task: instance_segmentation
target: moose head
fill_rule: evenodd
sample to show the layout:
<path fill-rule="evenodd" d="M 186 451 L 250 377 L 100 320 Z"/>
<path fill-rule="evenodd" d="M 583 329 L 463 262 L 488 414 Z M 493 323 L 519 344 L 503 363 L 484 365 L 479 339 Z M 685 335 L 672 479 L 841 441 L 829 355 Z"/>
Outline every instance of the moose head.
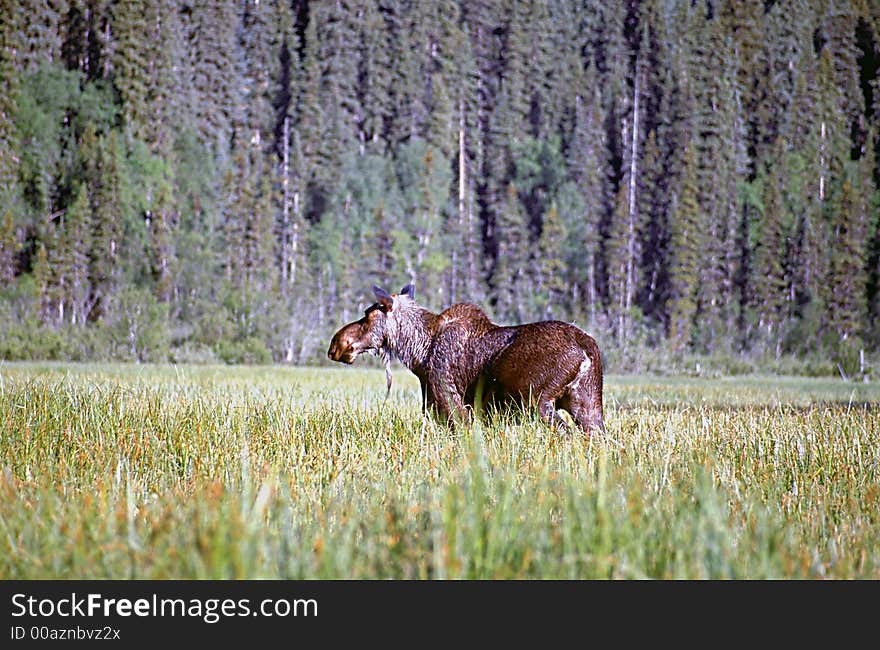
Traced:
<path fill-rule="evenodd" d="M 385 290 L 377 286 L 372 287 L 376 301 L 366 309 L 363 318 L 343 326 L 333 337 L 328 350 L 328 356 L 331 360 L 348 364 L 352 364 L 359 355 L 365 352 L 380 353 L 387 347 L 385 338 L 388 319 L 393 313 L 401 297 L 405 295 L 411 302 L 414 298 L 414 284 L 408 284 L 397 294 L 390 294 Z"/>

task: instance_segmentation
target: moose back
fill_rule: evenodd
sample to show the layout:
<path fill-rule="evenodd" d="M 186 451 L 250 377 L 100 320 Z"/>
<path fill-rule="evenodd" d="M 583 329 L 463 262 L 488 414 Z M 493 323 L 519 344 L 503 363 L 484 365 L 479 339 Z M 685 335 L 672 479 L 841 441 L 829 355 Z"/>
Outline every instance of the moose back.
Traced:
<path fill-rule="evenodd" d="M 442 419 L 467 418 L 477 399 L 536 404 L 541 415 L 552 423 L 564 423 L 556 411 L 564 408 L 588 435 L 592 430 L 604 431 L 603 400 L 603 370 L 601 354 L 596 342 L 589 334 L 570 324 L 558 321 L 545 321 L 503 327 L 492 322 L 478 305 L 458 302 L 437 315 L 414 302 L 414 285 L 408 284 L 397 295 L 373 286 L 376 302 L 366 309 L 363 319 L 344 325 L 333 337 L 328 350 L 330 360 L 351 364 L 361 353 L 370 352 L 397 359 L 418 377 L 421 387 L 423 408 L 433 411 Z"/>

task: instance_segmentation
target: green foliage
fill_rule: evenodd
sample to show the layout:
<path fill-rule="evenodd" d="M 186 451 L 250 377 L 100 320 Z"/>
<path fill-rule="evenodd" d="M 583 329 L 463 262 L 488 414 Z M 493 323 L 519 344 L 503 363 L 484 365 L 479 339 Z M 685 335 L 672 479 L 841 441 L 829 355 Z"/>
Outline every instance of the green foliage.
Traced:
<path fill-rule="evenodd" d="M 27 206 L 35 213 L 45 215 L 58 206 L 53 204 L 53 199 L 58 193 L 67 194 L 72 190 L 65 185 L 67 177 L 76 174 L 78 161 L 69 154 L 89 124 L 100 133 L 106 133 L 116 122 L 118 109 L 108 85 L 98 82 L 84 83 L 81 73 L 64 70 L 54 65 L 47 65 L 22 79 L 16 110 L 18 137 L 21 142 L 19 180 Z"/>
<path fill-rule="evenodd" d="M 107 320 L 107 337 L 112 345 L 112 353 L 114 357 L 139 362 L 163 360 L 167 358 L 169 342 L 168 306 L 160 303 L 151 291 L 144 289 L 127 288 L 120 291 L 114 298 L 110 307 L 112 314 Z"/>
<path fill-rule="evenodd" d="M 153 3 L 33 3 L 29 10 L 5 11 L 0 37 L 0 278 L 8 284 L 32 274 L 40 292 L 33 313 L 44 330 L 80 328 L 72 337 L 99 341 L 118 325 L 119 292 L 154 295 L 167 309 L 164 345 L 147 347 L 211 360 L 222 340 L 236 347 L 254 337 L 275 360 L 316 359 L 332 330 L 362 310 L 372 283 L 394 286 L 413 280 L 425 304 L 437 309 L 459 300 L 479 301 L 506 321 L 556 316 L 595 327 L 601 344 L 646 341 L 675 348 L 672 356 L 749 354 L 770 363 L 807 349 L 801 337 L 811 337 L 831 359 L 846 340 L 870 350 L 878 344 L 877 119 L 878 20 L 869 4 L 797 0 L 792 3 L 538 3 L 522 0 L 499 3 L 306 3 L 161 0 Z M 79 346 L 105 358 L 121 355 L 126 346 L 110 340 Z"/>
<path fill-rule="evenodd" d="M 264 364 L 272 362 L 272 356 L 265 344 L 262 340 L 254 336 L 250 336 L 241 341 L 220 341 L 217 346 L 217 356 L 226 363 L 231 364 Z"/>

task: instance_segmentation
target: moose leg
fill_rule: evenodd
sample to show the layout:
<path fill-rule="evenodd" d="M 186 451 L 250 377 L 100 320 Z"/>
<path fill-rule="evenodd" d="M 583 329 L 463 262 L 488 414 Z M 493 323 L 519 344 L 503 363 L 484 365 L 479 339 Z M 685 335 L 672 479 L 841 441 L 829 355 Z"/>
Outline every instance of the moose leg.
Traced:
<path fill-rule="evenodd" d="M 589 435 L 593 432 L 605 433 L 604 419 L 601 411 L 591 407 L 587 407 L 577 411 L 575 418 L 581 428 Z"/>
<path fill-rule="evenodd" d="M 552 399 L 542 399 L 539 403 L 539 413 L 550 425 L 554 429 L 559 429 L 565 433 L 570 433 L 570 427 L 559 414 L 556 409 L 556 401 Z"/>
<path fill-rule="evenodd" d="M 571 415 L 580 428 L 589 436 L 595 431 L 601 433 L 605 432 L 604 420 L 601 406 L 596 407 L 589 402 L 593 401 L 576 396 L 567 399 L 564 407 Z"/>
<path fill-rule="evenodd" d="M 427 402 L 434 410 L 441 421 L 448 423 L 452 420 L 456 422 L 466 422 L 469 418 L 471 411 L 465 404 L 461 393 L 453 386 L 446 383 L 434 382 L 429 381 L 427 387 Z"/>

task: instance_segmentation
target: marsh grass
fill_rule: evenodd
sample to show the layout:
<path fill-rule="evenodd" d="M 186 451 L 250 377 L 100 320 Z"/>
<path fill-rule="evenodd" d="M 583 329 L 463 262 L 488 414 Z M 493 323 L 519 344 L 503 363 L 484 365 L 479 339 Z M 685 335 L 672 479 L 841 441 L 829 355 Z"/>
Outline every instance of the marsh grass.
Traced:
<path fill-rule="evenodd" d="M 398 371 L 391 397 L 384 402 L 384 375 L 377 369 L 260 367 L 4 364 L 0 374 L 0 578 L 805 578 L 880 578 L 879 386 L 830 380 L 757 377 L 718 379 L 608 377 L 606 383 L 607 436 L 590 439 L 556 434 L 530 414 L 501 413 L 454 432 L 420 416 L 416 380 Z"/>

